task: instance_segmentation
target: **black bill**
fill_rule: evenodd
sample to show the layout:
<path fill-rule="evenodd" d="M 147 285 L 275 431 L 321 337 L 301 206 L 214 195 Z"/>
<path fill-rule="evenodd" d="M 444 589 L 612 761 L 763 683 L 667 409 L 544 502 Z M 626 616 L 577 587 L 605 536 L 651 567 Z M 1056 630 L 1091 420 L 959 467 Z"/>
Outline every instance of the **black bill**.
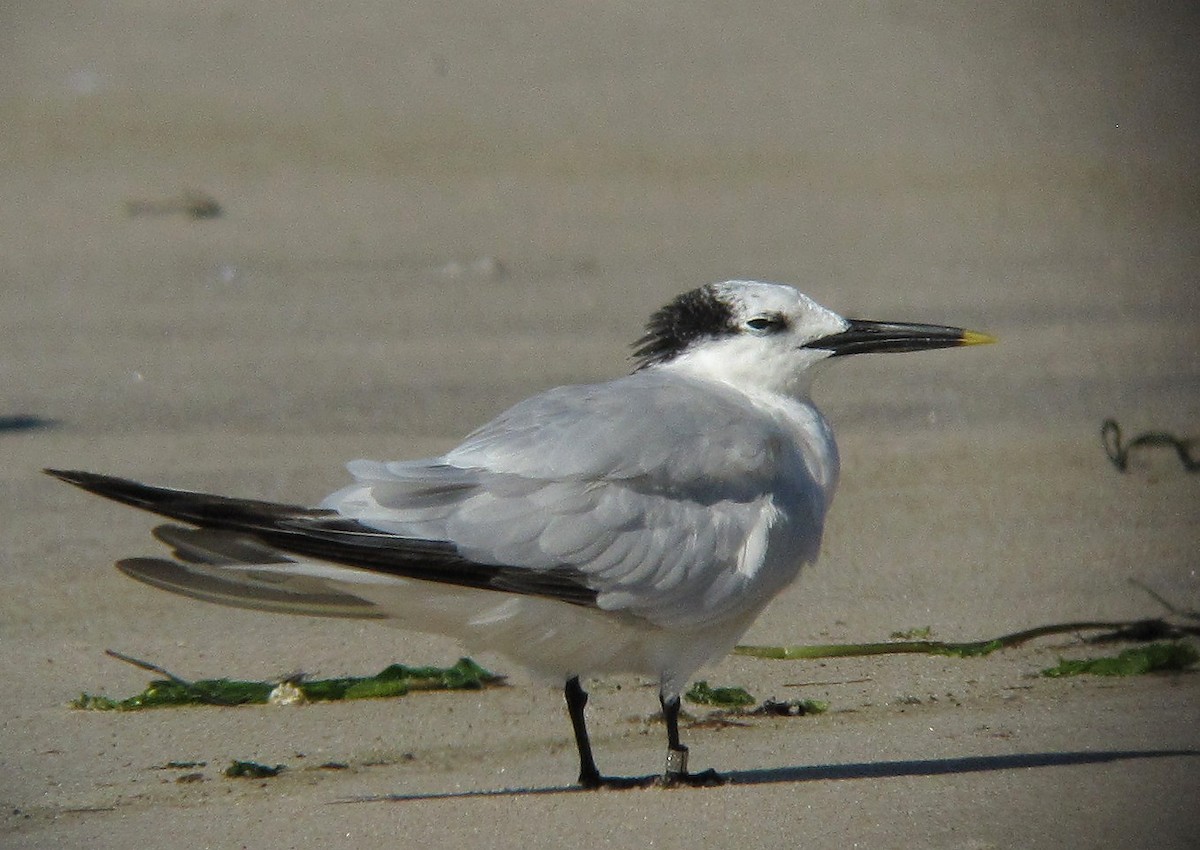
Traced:
<path fill-rule="evenodd" d="M 992 343 L 996 340 L 989 335 L 960 328 L 946 326 L 851 319 L 849 328 L 844 331 L 817 339 L 809 343 L 805 347 L 832 351 L 833 356 L 867 353 L 894 352 L 906 352 Z"/>

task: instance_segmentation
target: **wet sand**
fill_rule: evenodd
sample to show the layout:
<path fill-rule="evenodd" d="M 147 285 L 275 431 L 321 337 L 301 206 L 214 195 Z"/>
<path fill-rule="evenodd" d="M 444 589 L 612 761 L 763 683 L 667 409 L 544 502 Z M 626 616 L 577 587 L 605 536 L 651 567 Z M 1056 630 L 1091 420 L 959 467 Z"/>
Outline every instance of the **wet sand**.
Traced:
<path fill-rule="evenodd" d="M 498 656 L 478 660 L 510 676 L 511 688 L 297 708 L 204 708 L 122 714 L 72 712 L 66 704 L 82 690 L 121 697 L 143 689 L 150 675 L 103 656 L 112 647 L 192 678 L 370 674 L 390 663 L 451 664 L 460 651 L 451 641 L 366 624 L 286 618 L 200 605 L 131 583 L 109 566 L 117 558 L 154 551 L 150 518 L 72 491 L 38 473 L 42 466 L 78 467 L 251 497 L 313 503 L 345 482 L 346 459 L 419 457 L 444 450 L 478 423 L 540 388 L 619 375 L 647 314 L 681 290 L 733 276 L 787 281 L 846 315 L 967 325 L 999 335 L 1000 346 L 838 363 L 815 386 L 842 446 L 843 476 L 820 562 L 770 607 L 745 640 L 770 645 L 884 640 L 893 631 L 931 627 L 936 638 L 967 641 L 1055 621 L 1133 619 L 1164 613 L 1133 579 L 1189 610 L 1199 608 L 1200 481 L 1165 450 L 1147 450 L 1121 475 L 1100 447 L 1100 421 L 1195 436 L 1200 420 L 1200 333 L 1196 17 L 1085 5 L 806 4 L 508 5 L 503 8 L 375 3 L 325 8 L 119 3 L 68 13 L 27 2 L 3 12 L 0 246 L 0 414 L 3 457 L 0 646 L 23 685 L 0 695 L 2 846 L 417 844 L 696 846 L 697 842 L 769 847 L 1191 847 L 1200 835 L 1194 804 L 1200 765 L 1200 683 L 1195 675 L 1049 680 L 1035 674 L 1058 659 L 1107 653 L 1064 636 L 972 661 L 918 657 L 781 663 L 731 657 L 700 675 L 766 697 L 827 699 L 827 715 L 686 728 L 694 765 L 731 772 L 735 785 L 696 792 L 568 793 L 575 759 L 560 695 Z M 662 758 L 654 688 L 631 678 L 592 682 L 591 725 L 602 770 L 648 774 Z M 288 766 L 278 779 L 251 783 L 219 776 L 233 758 Z M 223 214 L 200 219 L 170 205 L 190 192 L 214 198 Z M 204 761 L 195 783 L 163 764 Z"/>

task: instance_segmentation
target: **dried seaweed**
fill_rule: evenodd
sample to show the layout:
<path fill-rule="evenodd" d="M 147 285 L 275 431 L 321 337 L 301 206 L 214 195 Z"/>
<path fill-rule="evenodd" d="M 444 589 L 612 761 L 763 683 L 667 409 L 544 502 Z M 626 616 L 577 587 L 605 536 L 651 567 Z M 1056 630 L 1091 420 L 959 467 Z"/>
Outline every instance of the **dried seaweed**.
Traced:
<path fill-rule="evenodd" d="M 723 708 L 741 708 L 755 704 L 755 698 L 742 687 L 710 687 L 707 681 L 700 680 L 694 683 L 685 695 L 686 699 L 692 703 Z"/>
<path fill-rule="evenodd" d="M 400 664 L 391 665 L 373 676 L 310 680 L 298 675 L 274 682 L 221 679 L 189 681 L 173 674 L 162 667 L 109 650 L 108 655 L 167 677 L 152 681 L 142 693 L 119 700 L 84 693 L 70 704 L 77 709 L 123 711 L 179 705 L 233 705 L 377 698 L 401 696 L 415 690 L 473 690 L 500 683 L 504 678 L 485 669 L 469 658 L 463 658 L 451 667 L 411 667 Z M 285 687 L 295 696 L 280 700 L 276 695 Z"/>
<path fill-rule="evenodd" d="M 287 767 L 283 765 L 268 766 L 255 762 L 234 760 L 223 772 L 224 776 L 231 778 L 248 778 L 252 779 L 271 778 L 278 776 Z"/>
<path fill-rule="evenodd" d="M 803 699 L 781 701 L 772 698 L 756 704 L 756 698 L 742 687 L 711 687 L 707 681 L 700 680 L 694 683 L 684 696 L 690 702 L 720 709 L 708 717 L 756 716 L 796 717 L 823 713 L 828 710 L 829 704 L 821 700 Z"/>
<path fill-rule="evenodd" d="M 1132 438 L 1127 442 L 1123 442 L 1121 429 L 1116 420 L 1109 418 L 1102 423 L 1101 436 L 1105 452 L 1116 468 L 1122 472 L 1127 471 L 1131 451 L 1136 448 L 1147 447 L 1169 447 L 1175 450 L 1184 469 L 1189 472 L 1194 472 L 1200 469 L 1200 458 L 1192 457 L 1192 450 L 1196 440 L 1182 438 L 1170 433 L 1158 431 L 1144 432 Z"/>
<path fill-rule="evenodd" d="M 1156 643 L 1127 649 L 1114 656 L 1085 659 L 1061 659 L 1059 664 L 1041 671 L 1042 675 L 1048 677 L 1064 677 L 1084 674 L 1103 676 L 1129 676 L 1160 672 L 1175 672 L 1186 670 L 1200 660 L 1200 654 L 1192 645 L 1182 642 Z"/>

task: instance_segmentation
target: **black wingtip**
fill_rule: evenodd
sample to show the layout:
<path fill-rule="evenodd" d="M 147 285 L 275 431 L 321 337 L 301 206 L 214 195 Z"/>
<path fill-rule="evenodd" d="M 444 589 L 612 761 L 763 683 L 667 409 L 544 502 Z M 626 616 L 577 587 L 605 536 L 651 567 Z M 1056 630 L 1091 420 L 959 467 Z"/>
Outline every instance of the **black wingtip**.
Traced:
<path fill-rule="evenodd" d="M 186 521 L 193 521 L 192 512 L 187 509 L 193 506 L 189 497 L 205 498 L 204 494 L 197 494 L 170 488 L 149 485 L 121 477 L 79 470 L 65 470 L 46 468 L 45 473 L 93 494 L 124 504 Z M 224 501 L 221 497 L 210 497 L 215 500 Z"/>
<path fill-rule="evenodd" d="M 329 511 L 285 504 L 221 496 L 175 488 L 152 485 L 120 477 L 78 470 L 63 470 L 47 468 L 46 473 L 91 493 L 114 501 L 194 525 L 243 530 L 259 528 L 265 518 L 294 518 L 298 516 L 329 515 Z"/>

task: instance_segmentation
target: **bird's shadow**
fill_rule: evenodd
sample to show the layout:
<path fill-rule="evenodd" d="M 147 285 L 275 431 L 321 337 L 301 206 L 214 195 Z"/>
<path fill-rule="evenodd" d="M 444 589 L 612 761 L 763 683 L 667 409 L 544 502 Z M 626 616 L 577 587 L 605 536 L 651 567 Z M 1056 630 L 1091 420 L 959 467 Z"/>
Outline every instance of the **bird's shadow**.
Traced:
<path fill-rule="evenodd" d="M 877 779 L 965 774 L 1006 770 L 1102 764 L 1127 760 L 1200 756 L 1200 750 L 1128 750 L 1043 752 L 933 759 L 868 762 L 771 768 L 729 772 L 724 774 L 729 786 L 741 786 L 838 780 Z M 526 787 L 414 794 L 397 794 L 359 797 L 337 801 L 343 803 L 376 802 L 399 802 L 480 797 L 528 796 L 585 792 L 581 785 Z"/>

